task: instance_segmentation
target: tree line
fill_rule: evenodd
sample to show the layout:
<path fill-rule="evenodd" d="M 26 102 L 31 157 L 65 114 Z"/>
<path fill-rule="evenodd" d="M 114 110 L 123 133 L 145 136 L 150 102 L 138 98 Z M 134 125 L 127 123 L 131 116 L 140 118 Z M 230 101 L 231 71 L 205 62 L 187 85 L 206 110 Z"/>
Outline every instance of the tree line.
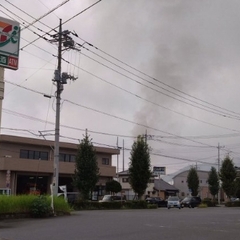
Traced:
<path fill-rule="evenodd" d="M 85 134 L 79 145 L 79 146 L 76 158 L 75 172 L 73 178 L 73 184 L 79 191 L 83 200 L 88 200 L 91 192 L 94 191 L 99 179 L 99 169 L 95 150 L 89 135 L 88 136 L 87 129 Z M 144 194 L 150 179 L 153 175 L 151 169 L 150 152 L 150 148 L 146 140 L 143 136 L 138 136 L 137 140 L 133 143 L 130 155 L 129 172 L 129 183 L 139 200 Z M 217 172 L 216 168 L 212 167 L 209 173 L 207 181 L 208 182 L 209 190 L 214 199 L 215 199 L 220 189 L 220 184 L 229 199 L 231 196 L 240 197 L 240 179 L 237 175 L 237 172 L 233 160 L 228 156 L 226 156 L 221 165 L 219 173 Z M 192 167 L 188 172 L 187 181 L 188 187 L 191 191 L 192 196 L 197 196 L 199 192 L 199 179 L 196 168 Z M 114 180 L 113 180 L 106 183 L 106 192 L 116 193 L 122 190 L 121 184 Z"/>
<path fill-rule="evenodd" d="M 88 200 L 91 193 L 94 190 L 99 179 L 99 166 L 98 168 L 96 153 L 91 139 L 86 130 L 85 134 L 79 145 L 77 154 L 76 158 L 75 171 L 73 178 L 73 185 L 80 191 L 82 200 Z M 150 179 L 152 175 L 151 169 L 150 158 L 150 150 L 148 145 L 143 136 L 138 136 L 137 140 L 133 143 L 131 152 L 129 168 L 129 182 L 133 190 L 140 199 L 145 192 Z M 107 182 L 105 187 L 107 192 L 115 193 L 120 192 L 122 188 L 120 183 L 114 180 Z"/>
<path fill-rule="evenodd" d="M 224 159 L 221 165 L 221 167 L 218 173 L 215 167 L 211 167 L 211 169 L 209 173 L 207 181 L 208 183 L 209 190 L 215 201 L 216 197 L 220 190 L 220 186 L 222 188 L 228 198 L 235 197 L 240 197 L 240 179 L 237 175 L 237 171 L 233 161 L 228 154 Z M 192 167 L 189 171 L 187 178 L 188 188 L 190 189 L 193 196 L 197 196 L 198 195 L 199 187 L 199 179 L 196 168 Z"/>

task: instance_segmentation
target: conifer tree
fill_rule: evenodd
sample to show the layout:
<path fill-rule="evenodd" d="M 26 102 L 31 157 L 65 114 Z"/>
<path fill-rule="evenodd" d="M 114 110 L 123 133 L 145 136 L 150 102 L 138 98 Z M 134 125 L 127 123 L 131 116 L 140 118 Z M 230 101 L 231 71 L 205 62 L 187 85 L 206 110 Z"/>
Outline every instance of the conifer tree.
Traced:
<path fill-rule="evenodd" d="M 218 174 L 216 170 L 216 168 L 212 167 L 211 168 L 211 169 L 209 173 L 208 180 L 207 179 L 208 183 L 210 192 L 213 197 L 214 201 L 215 200 L 215 196 L 218 194 L 219 190 L 219 179 Z"/>
<path fill-rule="evenodd" d="M 220 171 L 220 179 L 222 182 L 222 187 L 228 198 L 232 197 L 235 193 L 236 189 L 236 184 L 235 179 L 236 181 L 237 172 L 234 166 L 233 160 L 228 156 L 226 156 L 222 163 Z"/>
<path fill-rule="evenodd" d="M 91 191 L 93 191 L 98 181 L 99 177 L 99 169 L 98 167 L 96 153 L 93 145 L 86 130 L 86 132 L 83 139 L 82 139 L 78 149 L 78 152 L 76 157 L 75 172 L 73 180 L 74 185 L 75 185 L 80 192 L 83 200 L 88 200 L 90 195 Z"/>
<path fill-rule="evenodd" d="M 129 182 L 131 186 L 134 191 L 138 196 L 140 200 L 145 191 L 149 182 L 151 176 L 150 161 L 150 156 L 148 144 L 145 142 L 143 137 L 142 136 L 138 136 L 137 140 L 133 143 L 131 151 L 130 161 L 129 168 Z"/>
<path fill-rule="evenodd" d="M 193 167 L 192 166 L 188 173 L 187 179 L 188 187 L 191 191 L 192 196 L 196 196 L 198 195 L 199 185 L 199 179 L 196 169 Z"/>

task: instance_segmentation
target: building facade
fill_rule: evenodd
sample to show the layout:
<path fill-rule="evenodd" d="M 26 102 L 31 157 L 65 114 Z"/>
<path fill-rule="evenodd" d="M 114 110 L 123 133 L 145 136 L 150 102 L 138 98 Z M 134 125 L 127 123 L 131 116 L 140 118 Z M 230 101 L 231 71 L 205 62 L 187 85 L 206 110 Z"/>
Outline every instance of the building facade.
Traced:
<path fill-rule="evenodd" d="M 151 177 L 146 189 L 143 197 L 160 197 L 163 199 L 167 199 L 168 197 L 169 196 L 174 195 L 174 196 L 178 194 L 179 190 L 177 188 L 161 179 L 156 179 L 153 177 Z M 122 187 L 123 194 L 125 195 L 128 200 L 130 200 L 134 199 L 135 195 L 135 194 L 129 182 L 129 171 L 127 170 L 125 171 L 120 172 L 116 175 L 118 176 L 118 180 Z"/>
<path fill-rule="evenodd" d="M 179 196 L 180 198 L 184 198 L 188 196 L 191 196 L 191 191 L 188 187 L 187 181 L 187 177 L 189 172 L 189 169 L 178 174 L 174 177 L 173 178 L 173 185 L 177 188 L 179 189 Z M 199 179 L 199 195 L 202 199 L 205 198 L 212 198 L 208 188 L 208 183 L 207 181 L 209 172 L 207 171 L 201 171 L 197 170 L 197 172 Z"/>
<path fill-rule="evenodd" d="M 27 194 L 31 193 L 42 194 L 50 194 L 50 185 L 53 180 L 54 147 L 54 141 L 7 135 L 0 135 L 0 189 L 10 189 L 12 194 Z M 60 142 L 59 145 L 59 186 L 66 185 L 68 192 L 74 192 L 75 190 L 72 184 L 72 179 L 75 168 L 75 161 L 79 144 Z M 120 153 L 118 149 L 99 147 L 95 147 L 100 174 L 100 177 L 94 192 L 93 193 L 93 199 L 97 200 L 98 199 L 105 194 L 105 186 L 106 182 L 112 180 L 116 175 L 116 167 L 112 165 L 112 156 Z"/>

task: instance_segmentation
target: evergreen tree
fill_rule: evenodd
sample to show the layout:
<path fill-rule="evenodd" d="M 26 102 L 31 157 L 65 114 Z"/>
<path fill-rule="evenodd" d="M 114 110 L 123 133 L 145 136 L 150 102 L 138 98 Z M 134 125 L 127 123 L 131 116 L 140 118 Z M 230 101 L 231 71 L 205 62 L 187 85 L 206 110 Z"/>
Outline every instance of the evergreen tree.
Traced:
<path fill-rule="evenodd" d="M 122 186 L 121 185 L 118 181 L 114 180 L 111 181 L 107 182 L 106 183 L 106 191 L 109 192 L 117 193 L 121 191 L 122 190 Z"/>
<path fill-rule="evenodd" d="M 212 167 L 211 168 L 211 169 L 209 173 L 208 180 L 207 179 L 208 183 L 210 192 L 213 197 L 214 200 L 217 194 L 219 190 L 219 179 L 218 174 L 216 170 L 216 168 Z"/>
<path fill-rule="evenodd" d="M 236 178 L 235 185 L 235 196 L 234 194 L 235 197 L 240 198 L 240 178 Z"/>
<path fill-rule="evenodd" d="M 196 196 L 198 195 L 199 183 L 199 179 L 196 169 L 193 167 L 192 166 L 188 173 L 187 179 L 188 187 L 191 191 L 192 196 Z"/>
<path fill-rule="evenodd" d="M 226 156 L 222 163 L 220 171 L 220 179 L 222 182 L 222 187 L 224 191 L 228 197 L 229 198 L 235 194 L 235 190 L 236 185 L 235 181 L 237 174 L 237 172 L 234 166 L 233 160 L 228 156 Z"/>
<path fill-rule="evenodd" d="M 148 144 L 145 142 L 143 137 L 142 136 L 138 136 L 137 140 L 133 143 L 131 151 L 130 161 L 129 168 L 129 182 L 131 186 L 134 191 L 138 196 L 139 200 L 140 199 L 144 193 L 146 189 L 151 176 L 150 161 L 150 157 Z"/>
<path fill-rule="evenodd" d="M 77 155 L 76 157 L 75 172 L 73 180 L 74 185 L 77 187 L 81 194 L 83 200 L 88 200 L 90 195 L 91 191 L 93 191 L 98 181 L 99 177 L 99 170 L 95 150 L 92 143 L 86 130 L 86 133 L 79 146 Z"/>

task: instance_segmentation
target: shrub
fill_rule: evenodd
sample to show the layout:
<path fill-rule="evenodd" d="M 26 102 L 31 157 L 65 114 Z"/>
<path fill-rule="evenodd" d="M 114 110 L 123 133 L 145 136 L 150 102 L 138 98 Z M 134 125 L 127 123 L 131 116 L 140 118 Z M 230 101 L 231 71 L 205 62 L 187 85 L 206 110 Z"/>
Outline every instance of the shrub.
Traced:
<path fill-rule="evenodd" d="M 105 209 L 121 209 L 124 203 L 122 202 L 100 202 L 101 206 Z"/>
<path fill-rule="evenodd" d="M 148 205 L 146 201 L 145 201 L 139 200 L 141 201 L 126 201 L 128 202 L 124 203 L 124 207 L 126 208 L 133 209 L 147 209 L 148 207 Z"/>
<path fill-rule="evenodd" d="M 158 205 L 156 204 L 148 204 L 147 207 L 149 209 L 157 209 L 158 207 Z"/>
<path fill-rule="evenodd" d="M 209 198 L 205 198 L 204 200 L 203 198 L 202 204 L 208 205 L 206 206 L 208 207 L 215 207 L 217 205 L 217 201 L 215 200 L 213 200 Z"/>
<path fill-rule="evenodd" d="M 122 201 L 116 202 L 96 202 L 86 201 L 82 201 L 78 200 L 80 201 L 76 201 L 73 206 L 75 210 L 89 210 L 102 209 L 100 210 L 109 209 L 146 209 L 148 208 L 148 204 L 144 201 L 132 201 L 120 202 Z M 153 204 L 154 205 L 149 208 L 157 208 L 157 205 Z"/>
<path fill-rule="evenodd" d="M 75 210 L 88 210 L 101 209 L 101 206 L 99 202 L 93 202 L 89 201 L 77 200 L 78 201 L 74 201 L 76 202 L 72 205 Z"/>
<path fill-rule="evenodd" d="M 227 207 L 240 207 L 240 201 L 237 201 L 233 202 L 226 202 L 225 205 Z"/>
<path fill-rule="evenodd" d="M 40 196 L 36 198 L 35 198 L 30 206 L 30 215 L 33 217 L 37 218 L 48 217 L 53 215 L 53 212 L 48 200 L 47 199 L 45 196 Z"/>
<path fill-rule="evenodd" d="M 71 209 L 69 205 L 63 198 L 55 197 L 54 198 L 54 210 L 57 215 L 60 214 L 70 214 Z M 47 200 L 50 207 L 51 205 L 51 197 L 48 197 Z"/>
<path fill-rule="evenodd" d="M 202 208 L 207 208 L 209 206 L 206 204 L 202 203 L 197 207 Z"/>

